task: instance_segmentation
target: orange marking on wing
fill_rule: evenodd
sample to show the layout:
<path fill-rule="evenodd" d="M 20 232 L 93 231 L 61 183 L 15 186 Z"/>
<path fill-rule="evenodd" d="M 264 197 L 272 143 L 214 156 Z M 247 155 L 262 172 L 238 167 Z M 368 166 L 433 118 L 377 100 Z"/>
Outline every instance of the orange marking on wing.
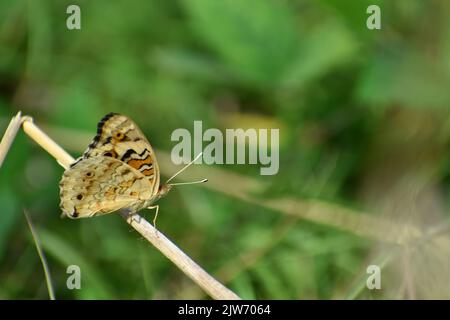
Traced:
<path fill-rule="evenodd" d="M 127 164 L 136 169 L 139 170 L 140 167 L 145 164 L 152 164 L 152 160 L 150 156 L 146 157 L 148 158 L 142 160 L 136 159 L 132 159 L 127 162 Z"/>
<path fill-rule="evenodd" d="M 153 174 L 154 172 L 153 168 L 149 169 L 147 169 L 142 171 L 142 174 L 146 176 L 149 176 Z"/>

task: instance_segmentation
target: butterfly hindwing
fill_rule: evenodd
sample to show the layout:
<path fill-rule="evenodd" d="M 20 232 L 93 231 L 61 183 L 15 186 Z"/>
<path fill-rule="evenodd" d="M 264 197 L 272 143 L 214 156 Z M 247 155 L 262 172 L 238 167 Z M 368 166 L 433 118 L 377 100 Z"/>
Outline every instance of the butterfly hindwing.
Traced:
<path fill-rule="evenodd" d="M 149 179 L 136 169 L 112 157 L 102 156 L 97 156 L 90 158 L 82 159 L 64 172 L 60 185 L 61 207 L 65 215 L 74 218 L 89 217 L 95 215 L 103 214 L 115 211 L 125 207 L 130 208 L 137 207 L 144 202 L 152 197 L 154 184 Z"/>

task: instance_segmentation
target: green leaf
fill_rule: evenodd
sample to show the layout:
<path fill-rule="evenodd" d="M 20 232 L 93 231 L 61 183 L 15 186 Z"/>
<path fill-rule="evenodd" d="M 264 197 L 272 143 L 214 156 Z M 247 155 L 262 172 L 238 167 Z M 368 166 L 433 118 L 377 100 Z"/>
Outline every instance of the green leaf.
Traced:
<path fill-rule="evenodd" d="M 332 21 L 321 25 L 309 33 L 303 40 L 304 45 L 295 60 L 294 59 L 282 80 L 282 86 L 290 88 L 293 87 L 299 87 L 303 85 L 307 82 L 325 73 L 333 67 L 339 64 L 349 61 L 356 51 L 356 45 L 351 33 L 339 23 Z"/>
<path fill-rule="evenodd" d="M 376 55 L 368 68 L 361 81 L 357 90 L 357 94 L 362 101 L 370 106 L 382 107 L 397 104 L 405 107 L 422 108 L 448 108 L 448 101 L 450 101 L 450 93 L 447 89 L 450 78 L 450 74 L 443 68 L 444 60 L 437 61 L 426 55 L 411 50 L 411 48 L 405 47 L 403 49 L 393 54 Z"/>
<path fill-rule="evenodd" d="M 293 17 L 287 8 L 273 1 L 262 0 L 242 1 L 217 0 L 213 1 L 207 0 L 190 0 L 182 2 L 190 16 L 193 29 L 206 44 L 217 53 L 222 60 L 233 72 L 237 80 L 257 86 L 262 86 L 275 83 L 284 71 L 291 59 L 295 54 L 298 43 L 295 32 L 296 28 Z"/>

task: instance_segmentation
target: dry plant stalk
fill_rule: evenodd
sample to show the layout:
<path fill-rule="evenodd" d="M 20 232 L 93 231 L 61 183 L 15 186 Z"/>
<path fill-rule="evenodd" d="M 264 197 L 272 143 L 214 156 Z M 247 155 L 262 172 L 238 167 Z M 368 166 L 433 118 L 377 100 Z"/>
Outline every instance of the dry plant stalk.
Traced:
<path fill-rule="evenodd" d="M 209 295 L 214 299 L 231 300 L 237 300 L 241 298 L 223 285 L 204 270 L 179 248 L 159 231 L 158 231 L 148 222 L 142 217 L 137 214 L 131 216 L 127 210 L 123 210 L 119 213 L 127 222 L 131 226 L 159 250 L 181 270 Z M 58 162 L 62 166 L 66 169 L 74 160 L 70 155 L 34 124 L 32 118 L 27 116 L 21 117 L 20 111 L 10 124 L 0 147 L 0 163 L 4 158 L 21 124 L 26 134 L 39 144 L 45 150 L 51 154 Z"/>
<path fill-rule="evenodd" d="M 10 122 L 0 143 L 0 167 L 1 167 L 6 156 L 19 129 L 20 129 L 21 123 L 21 112 L 19 112 L 16 116 L 12 118 Z"/>

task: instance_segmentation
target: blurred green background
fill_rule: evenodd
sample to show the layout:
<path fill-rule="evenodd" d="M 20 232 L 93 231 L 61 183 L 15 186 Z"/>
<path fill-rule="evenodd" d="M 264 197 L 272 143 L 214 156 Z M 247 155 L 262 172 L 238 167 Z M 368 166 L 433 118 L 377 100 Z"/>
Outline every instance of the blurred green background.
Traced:
<path fill-rule="evenodd" d="M 205 128 L 280 128 L 280 172 L 273 176 L 259 176 L 259 165 L 230 165 L 216 166 L 262 187 L 251 195 L 250 202 L 200 186 L 179 187 L 158 203 L 162 206 L 157 226 L 199 264 L 245 299 L 367 299 L 450 298 L 450 237 L 449 233 L 450 159 L 450 1 L 395 0 L 241 1 L 224 0 L 130 1 L 49 1 L 1 0 L 0 9 L 0 132 L 19 110 L 29 115 L 76 158 L 95 134 L 97 121 L 110 110 L 126 114 L 138 123 L 156 149 L 169 152 L 174 145 L 169 136 L 175 128 L 192 128 L 194 120 L 202 120 Z M 23 214 L 26 207 L 34 223 L 48 260 L 57 299 L 145 299 L 208 298 L 189 279 L 115 214 L 79 220 L 60 219 L 58 183 L 64 170 L 21 131 L 0 170 L 0 299 L 48 299 L 43 270 Z M 66 288 L 66 266 L 79 264 L 82 272 L 81 291 Z M 374 263 L 382 268 L 382 290 L 366 289 L 367 267 Z M 371 3 L 381 6 L 382 30 L 368 30 L 366 9 Z M 66 29 L 66 7 L 77 3 L 81 9 L 81 30 Z M 153 212 L 142 212 L 151 221 Z M 236 188 L 231 183 L 222 189 Z"/>

